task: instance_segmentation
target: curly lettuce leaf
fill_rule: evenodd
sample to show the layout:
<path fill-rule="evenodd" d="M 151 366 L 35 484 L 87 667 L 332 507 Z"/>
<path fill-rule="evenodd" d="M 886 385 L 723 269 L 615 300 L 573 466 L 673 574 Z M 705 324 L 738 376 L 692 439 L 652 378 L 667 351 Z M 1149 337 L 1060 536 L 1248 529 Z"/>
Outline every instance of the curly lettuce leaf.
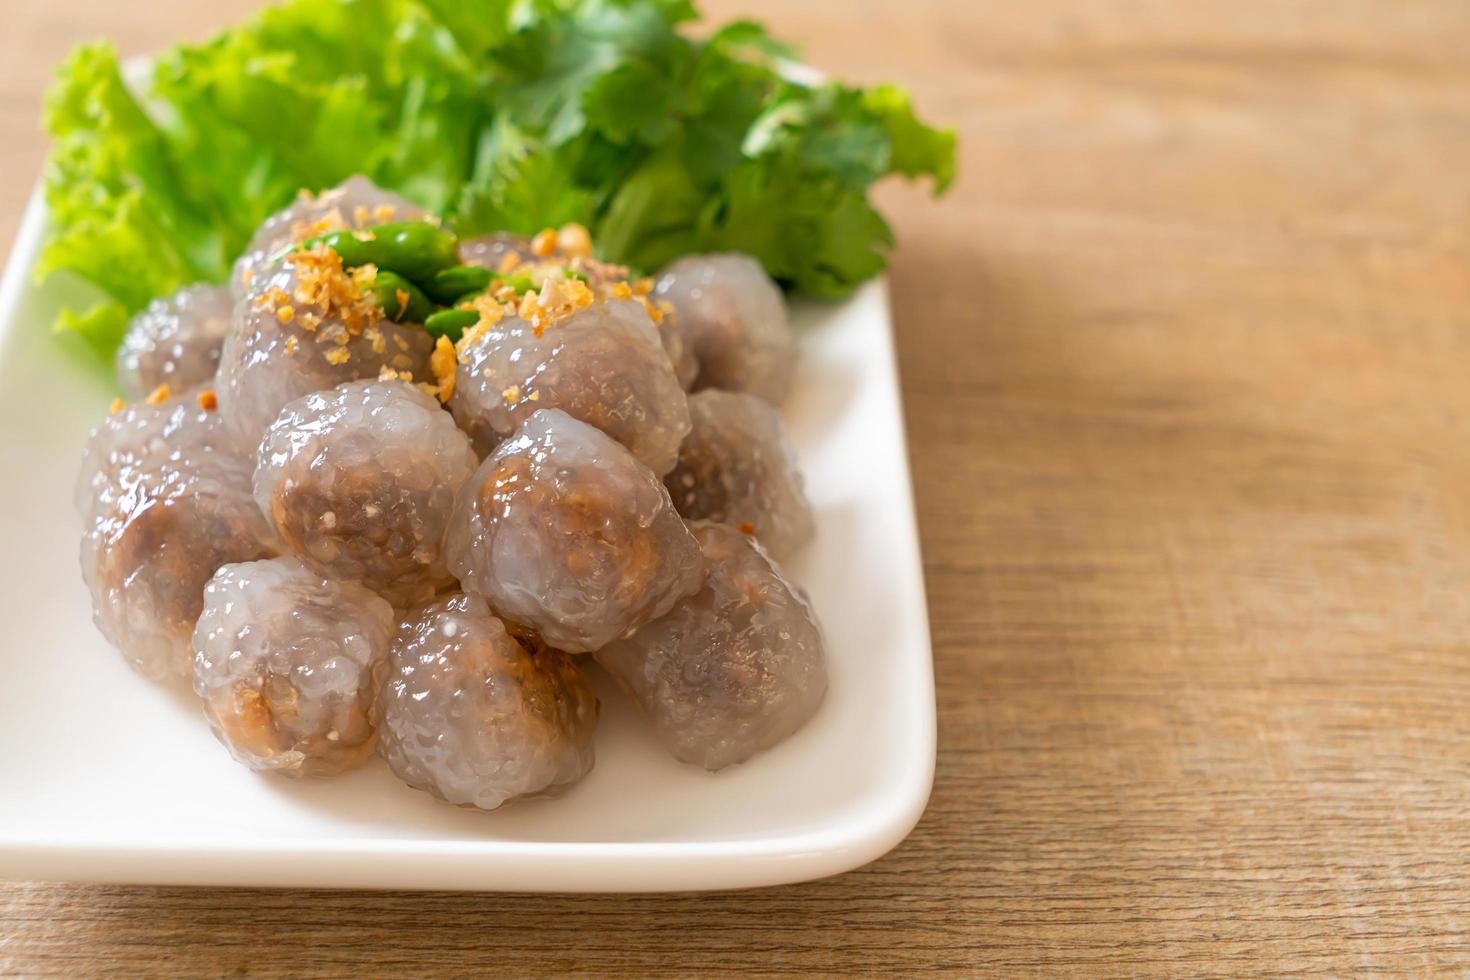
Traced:
<path fill-rule="evenodd" d="M 51 93 L 45 118 L 55 141 L 42 182 L 52 211 L 52 229 L 37 266 L 38 277 L 63 268 L 78 272 L 132 311 L 177 282 L 213 275 L 226 261 L 211 208 L 190 196 L 167 136 L 155 125 L 125 86 L 113 48 L 100 44 L 78 48 L 64 68 L 65 83 Z"/>

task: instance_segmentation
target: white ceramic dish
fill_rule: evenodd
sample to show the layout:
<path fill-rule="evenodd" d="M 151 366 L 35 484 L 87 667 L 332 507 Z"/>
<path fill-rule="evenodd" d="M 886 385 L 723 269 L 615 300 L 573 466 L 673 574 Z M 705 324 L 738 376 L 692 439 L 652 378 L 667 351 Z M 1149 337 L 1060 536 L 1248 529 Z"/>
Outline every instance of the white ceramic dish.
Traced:
<path fill-rule="evenodd" d="M 931 653 L 884 282 L 873 282 L 844 304 L 798 309 L 802 354 L 795 394 L 786 408 L 819 521 L 817 541 L 788 569 L 808 588 L 827 632 L 832 684 L 814 720 L 786 744 L 715 776 L 675 762 L 660 750 L 629 702 L 598 675 L 604 710 L 593 773 L 564 796 L 487 814 L 448 807 L 395 781 L 381 762 L 337 780 L 297 782 L 256 775 L 233 763 L 213 738 L 188 693 L 161 690 L 133 674 L 94 629 L 77 562 L 80 523 L 70 509 L 71 488 L 85 434 L 104 413 L 113 392 L 102 373 L 84 371 L 46 329 L 68 286 L 32 287 L 30 274 L 45 224 L 44 206 L 32 201 L 0 287 L 0 483 L 0 624 L 0 877 L 177 884 L 576 891 L 691 890 L 769 885 L 841 873 L 878 857 L 905 837 L 925 807 L 934 770 L 935 722 Z"/>

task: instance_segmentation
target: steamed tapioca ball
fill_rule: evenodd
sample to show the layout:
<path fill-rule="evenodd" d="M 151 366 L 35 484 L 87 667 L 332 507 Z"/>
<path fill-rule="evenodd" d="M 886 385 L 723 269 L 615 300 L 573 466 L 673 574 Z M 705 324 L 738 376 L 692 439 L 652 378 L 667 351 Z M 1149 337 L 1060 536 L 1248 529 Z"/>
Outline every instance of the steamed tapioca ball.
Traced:
<path fill-rule="evenodd" d="M 201 609 L 203 586 L 221 565 L 267 557 L 276 553 L 273 537 L 250 492 L 251 464 L 243 457 L 225 453 L 207 453 L 180 460 L 151 461 L 123 468 L 113 489 L 89 517 L 81 549 L 82 572 L 92 597 L 95 623 L 106 639 L 140 672 L 154 679 L 187 675 L 192 658 L 190 638 Z"/>
<path fill-rule="evenodd" d="M 627 300 L 592 303 L 541 320 L 530 303 L 525 308 L 530 318 L 511 316 L 474 326 L 460 342 L 454 390 L 448 404 L 457 422 L 471 435 L 479 452 L 486 454 L 537 409 L 558 408 L 616 439 L 660 475 L 673 466 L 678 447 L 689 428 L 687 400 L 660 345 L 654 324 L 640 304 Z"/>
<path fill-rule="evenodd" d="M 107 506 L 122 490 L 122 473 L 131 468 L 177 462 L 219 452 L 233 452 L 233 443 L 218 413 L 208 406 L 213 406 L 213 391 L 188 391 L 171 395 L 166 388 L 156 389 L 148 400 L 119 407 L 92 431 L 85 449 L 73 498 L 78 515 L 88 518 L 98 506 Z"/>
<path fill-rule="evenodd" d="M 447 802 L 490 810 L 521 797 L 552 795 L 584 776 L 594 766 L 593 738 L 599 703 L 588 683 L 566 655 L 548 648 L 533 655 L 510 634 L 481 598 L 455 592 L 415 612 L 399 627 L 384 688 L 379 749 L 394 773 L 411 786 L 426 791 Z"/>
<path fill-rule="evenodd" d="M 675 311 L 672 328 L 679 331 L 698 364 L 697 389 L 711 387 L 751 393 L 778 403 L 790 389 L 796 348 L 782 293 L 756 260 L 746 255 L 732 253 L 687 257 L 670 264 L 661 275 L 654 290 L 654 299 L 670 303 Z"/>
<path fill-rule="evenodd" d="M 500 232 L 464 240 L 457 246 L 460 262 L 508 275 L 530 274 L 539 288 L 538 271 L 573 269 L 594 287 L 627 278 L 627 267 L 600 261 L 592 257 L 592 241 L 585 227 L 577 224 L 568 224 L 559 229 L 547 229 L 529 237 Z"/>
<path fill-rule="evenodd" d="M 536 412 L 484 462 L 460 491 L 445 541 L 450 567 L 466 591 L 485 597 L 500 615 L 537 630 L 551 646 L 571 652 L 591 651 L 667 611 L 677 600 L 698 588 L 703 573 L 699 550 L 657 477 L 608 436 L 558 410 Z"/>
<path fill-rule="evenodd" d="M 262 438 L 253 484 L 257 501 L 287 547 L 323 573 L 362 582 L 398 606 L 425 599 L 449 579 L 442 552 L 443 536 L 456 493 L 479 463 L 468 439 L 434 398 L 409 383 L 389 380 L 352 382 L 290 402 Z"/>
<path fill-rule="evenodd" d="M 692 347 L 679 327 L 676 316 L 665 316 L 659 323 L 659 337 L 672 366 L 679 384 L 686 392 L 692 390 L 698 378 L 699 366 Z"/>
<path fill-rule="evenodd" d="M 230 328 L 234 303 L 228 288 L 196 283 L 168 297 L 156 299 L 130 322 L 116 355 L 116 376 L 124 398 L 135 399 L 145 396 L 159 385 L 166 384 L 176 392 L 211 382 L 217 371 L 223 339 Z"/>
<path fill-rule="evenodd" d="M 417 220 L 424 217 L 424 211 L 400 196 L 381 188 L 365 177 L 358 175 L 316 195 L 303 191 L 291 204 L 267 218 L 257 230 L 242 256 L 236 261 L 230 287 L 237 298 L 251 287 L 255 275 L 285 248 L 293 243 L 346 228 L 358 228 L 387 223 Z"/>
<path fill-rule="evenodd" d="M 702 522 L 691 525 L 703 551 L 706 574 L 704 587 L 663 617 L 594 653 L 595 658 L 634 694 L 666 748 L 679 760 L 715 770 L 743 761 L 792 735 L 812 716 L 823 698 L 827 683 L 823 639 L 813 611 L 799 588 L 790 582 L 753 539 L 728 526 Z"/>
<path fill-rule="evenodd" d="M 373 753 L 376 734 L 376 702 L 396 624 L 390 604 L 356 583 L 326 579 L 293 557 L 222 566 L 204 588 L 202 611 L 193 634 L 193 683 L 214 733 L 238 761 L 252 769 L 290 776 L 329 776 L 359 765 Z"/>
<path fill-rule="evenodd" d="M 236 311 L 235 324 L 225 340 L 216 387 L 221 413 L 242 447 L 254 449 L 266 429 L 289 401 L 347 381 L 378 377 L 385 368 L 411 376 L 416 382 L 433 380 L 428 361 L 435 342 L 424 330 L 387 321 L 366 288 L 369 270 L 345 270 L 337 253 L 325 248 L 292 253 L 258 273 Z"/>
<path fill-rule="evenodd" d="M 504 268 L 508 270 L 535 258 L 530 249 L 530 239 L 508 233 L 501 232 L 463 240 L 457 245 L 460 263 L 496 271 Z M 514 255 L 515 259 L 507 260 L 508 255 Z"/>
<path fill-rule="evenodd" d="M 664 480 L 679 513 L 688 519 L 704 519 L 728 524 L 754 534 L 769 551 L 778 558 L 789 556 L 810 540 L 814 532 L 813 518 L 796 460 L 778 411 L 769 403 L 753 395 L 709 389 L 688 398 L 693 426 L 680 448 L 678 463 Z"/>

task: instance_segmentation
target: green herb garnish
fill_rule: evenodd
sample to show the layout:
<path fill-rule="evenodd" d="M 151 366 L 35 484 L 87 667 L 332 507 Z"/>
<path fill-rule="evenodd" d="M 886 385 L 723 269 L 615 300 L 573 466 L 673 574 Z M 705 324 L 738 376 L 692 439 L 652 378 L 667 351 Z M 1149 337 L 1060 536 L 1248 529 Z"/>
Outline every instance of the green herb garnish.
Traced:
<path fill-rule="evenodd" d="M 689 251 L 739 250 L 753 254 L 782 283 L 811 295 L 840 296 L 883 268 L 892 233 L 866 197 L 870 184 L 887 175 L 930 176 L 940 192 L 954 175 L 955 136 L 920 123 L 900 88 L 798 83 L 780 73 L 783 49 L 753 23 L 736 21 L 697 41 L 680 30 L 696 13 L 685 0 L 293 0 L 199 45 L 179 46 L 162 54 L 140 81 L 148 107 L 125 86 L 110 45 L 81 46 L 68 60 L 47 103 L 47 125 L 54 141 L 44 180 L 53 223 L 37 272 L 72 271 L 99 288 L 96 306 L 63 314 L 59 323 L 110 354 L 128 317 L 154 297 L 196 280 L 223 281 L 258 224 L 303 187 L 319 191 L 360 172 L 441 215 L 462 236 L 502 230 L 525 234 L 575 221 L 589 228 L 602 258 L 650 271 Z"/>

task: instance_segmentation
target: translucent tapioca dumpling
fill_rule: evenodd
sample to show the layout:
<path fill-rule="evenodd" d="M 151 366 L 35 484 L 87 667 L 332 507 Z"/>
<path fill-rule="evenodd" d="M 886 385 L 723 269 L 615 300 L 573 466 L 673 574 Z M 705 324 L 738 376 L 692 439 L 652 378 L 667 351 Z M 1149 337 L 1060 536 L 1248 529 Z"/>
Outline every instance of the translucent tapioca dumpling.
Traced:
<path fill-rule="evenodd" d="M 201 406 L 195 393 L 186 391 L 160 401 L 143 401 L 126 406 L 108 416 L 91 433 L 85 449 L 74 493 L 76 513 L 86 519 L 100 506 L 107 506 L 125 489 L 124 472 L 133 468 L 190 460 L 198 461 L 202 456 L 215 453 L 234 453 L 232 441 L 218 413 Z"/>
<path fill-rule="evenodd" d="M 332 775 L 359 765 L 373 754 L 376 734 L 376 705 L 396 622 L 390 605 L 357 583 L 325 579 L 296 558 L 224 565 L 204 587 L 202 612 L 193 635 L 193 683 L 214 733 L 238 761 L 252 769 L 295 777 Z"/>
<path fill-rule="evenodd" d="M 537 630 L 553 647 L 570 652 L 589 652 L 662 614 L 699 586 L 703 570 L 698 545 L 682 522 L 657 477 L 608 436 L 558 410 L 535 411 L 480 467 L 460 491 L 446 537 L 449 566 L 466 591 L 484 596 L 500 615 Z"/>
<path fill-rule="evenodd" d="M 360 581 L 398 606 L 424 600 L 449 581 L 442 550 L 443 533 L 457 492 L 479 463 L 468 439 L 434 398 L 413 385 L 393 380 L 351 382 L 289 402 L 262 440 L 253 482 L 257 501 L 286 546 L 323 573 Z"/>
<path fill-rule="evenodd" d="M 179 458 L 147 459 L 121 468 L 88 517 L 81 548 L 82 573 L 92 597 L 95 621 L 102 634 L 144 675 L 157 679 L 188 675 L 192 658 L 190 638 L 201 608 L 204 585 L 221 565 L 268 557 L 276 552 L 273 537 L 250 492 L 251 463 L 243 457 L 227 452 L 206 452 Z"/>
<path fill-rule="evenodd" d="M 714 770 L 743 761 L 791 736 L 813 715 L 823 698 L 827 683 L 823 638 L 812 609 L 800 589 L 788 580 L 754 540 L 729 526 L 699 521 L 691 527 L 703 551 L 706 575 L 704 587 L 665 616 L 594 653 L 595 659 L 632 692 L 653 724 L 660 741 L 678 759 Z"/>
<path fill-rule="evenodd" d="M 687 256 L 669 265 L 660 276 L 654 290 L 654 299 L 669 302 L 676 311 L 672 329 L 678 331 L 699 365 L 695 389 L 710 387 L 747 392 L 778 403 L 790 389 L 796 348 L 783 296 L 757 260 L 740 253 Z"/>
<path fill-rule="evenodd" d="M 166 383 L 175 392 L 210 383 L 216 374 L 222 343 L 231 323 L 234 302 L 228 287 L 196 284 L 184 288 L 171 296 L 154 300 L 130 322 L 116 355 L 116 376 L 124 399 L 139 399 Z"/>
<path fill-rule="evenodd" d="M 680 386 L 687 392 L 693 389 L 697 381 L 699 373 L 699 365 L 691 343 L 687 340 L 679 325 L 676 317 L 664 317 L 659 326 L 659 338 L 671 363 Z"/>
<path fill-rule="evenodd" d="M 347 381 L 378 377 L 384 367 L 411 374 L 416 381 L 430 381 L 429 357 L 435 343 L 421 328 L 403 326 L 385 319 L 373 300 L 364 270 L 345 271 L 337 254 L 325 248 L 293 253 L 258 272 L 236 310 L 235 323 L 224 344 L 216 387 L 221 414 L 243 448 L 254 449 L 265 430 L 289 401 Z"/>
<path fill-rule="evenodd" d="M 531 250 L 529 239 L 506 232 L 499 232 L 462 240 L 457 247 L 460 263 L 496 271 L 504 265 L 512 266 L 535 260 L 536 256 Z M 517 257 L 507 264 L 506 257 L 512 254 Z"/>
<path fill-rule="evenodd" d="M 303 191 L 291 204 L 267 218 L 256 231 L 249 245 L 234 266 L 230 287 L 235 297 L 243 295 L 251 285 L 255 274 L 284 248 L 296 242 L 345 228 L 357 228 L 384 223 L 417 220 L 424 217 L 424 211 L 400 196 L 379 187 L 363 175 L 355 175 L 337 186 L 315 195 Z"/>
<path fill-rule="evenodd" d="M 658 338 L 655 325 L 641 305 L 628 299 L 588 305 L 542 326 L 515 315 L 470 331 L 460 345 L 454 390 L 448 404 L 460 426 L 471 435 L 480 454 L 486 454 L 537 409 L 556 408 L 610 435 L 659 475 L 673 466 L 679 445 L 689 428 L 687 401 Z"/>
<path fill-rule="evenodd" d="M 567 268 L 575 269 L 593 287 L 627 279 L 628 267 L 600 261 L 592 257 L 592 242 L 586 228 L 577 224 L 568 224 L 558 229 L 545 229 L 534 236 L 527 237 L 505 232 L 499 232 L 460 241 L 458 252 L 461 263 L 506 273 Z M 539 289 L 539 279 L 533 283 Z"/>
<path fill-rule="evenodd" d="M 754 534 L 771 553 L 780 559 L 790 555 L 810 540 L 814 532 L 814 521 L 794 454 L 779 413 L 769 402 L 749 394 L 707 389 L 688 398 L 693 428 L 680 447 L 678 464 L 664 479 L 678 512 L 687 519 L 703 519 L 728 524 Z"/>
<path fill-rule="evenodd" d="M 398 629 L 383 694 L 379 750 L 394 773 L 411 786 L 426 791 L 447 802 L 490 810 L 521 797 L 553 795 L 584 776 L 594 765 L 593 737 L 599 709 L 595 692 L 566 655 L 545 648 L 533 655 L 510 635 L 481 598 L 454 592 L 413 613 Z"/>

